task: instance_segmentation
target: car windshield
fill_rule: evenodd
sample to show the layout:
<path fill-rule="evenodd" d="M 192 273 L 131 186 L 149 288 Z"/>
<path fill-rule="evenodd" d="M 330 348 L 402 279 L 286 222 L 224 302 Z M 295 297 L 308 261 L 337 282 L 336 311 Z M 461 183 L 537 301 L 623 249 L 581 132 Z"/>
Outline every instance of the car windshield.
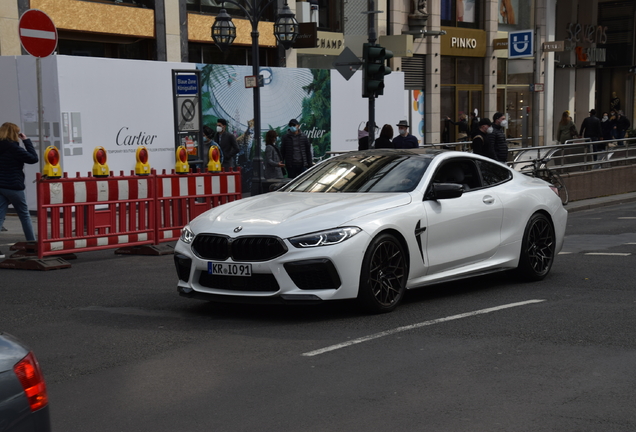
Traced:
<path fill-rule="evenodd" d="M 281 191 L 292 192 L 335 193 L 363 193 L 367 192 L 376 193 L 410 192 L 417 186 L 432 159 L 431 155 L 401 153 L 388 151 L 380 152 L 371 151 L 369 152 L 355 152 L 351 154 L 335 157 L 327 160 L 287 185 Z"/>

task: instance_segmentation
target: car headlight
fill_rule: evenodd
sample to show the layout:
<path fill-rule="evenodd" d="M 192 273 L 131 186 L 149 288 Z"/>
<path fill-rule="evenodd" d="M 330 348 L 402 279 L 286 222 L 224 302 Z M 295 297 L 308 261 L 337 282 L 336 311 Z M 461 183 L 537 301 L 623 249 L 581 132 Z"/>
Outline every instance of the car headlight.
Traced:
<path fill-rule="evenodd" d="M 190 229 L 189 225 L 186 225 L 181 231 L 180 240 L 187 244 L 191 244 L 195 236 L 191 229 Z"/>
<path fill-rule="evenodd" d="M 339 244 L 354 236 L 358 233 L 362 231 L 362 229 L 357 227 L 343 227 L 329 230 L 311 233 L 289 239 L 292 245 L 298 248 L 307 248 Z"/>

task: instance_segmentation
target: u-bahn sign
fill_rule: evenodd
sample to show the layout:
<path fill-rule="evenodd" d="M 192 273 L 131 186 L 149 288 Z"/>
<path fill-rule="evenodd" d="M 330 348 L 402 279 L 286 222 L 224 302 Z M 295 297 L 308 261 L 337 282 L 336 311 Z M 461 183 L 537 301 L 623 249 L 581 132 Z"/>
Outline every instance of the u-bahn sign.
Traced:
<path fill-rule="evenodd" d="M 21 17 L 19 23 L 19 34 L 21 43 L 25 50 L 31 55 L 35 57 L 42 58 L 47 57 L 53 53 L 57 47 L 58 37 L 57 30 L 51 18 L 45 13 L 36 9 L 32 9 L 25 12 Z"/>
<path fill-rule="evenodd" d="M 534 55 L 534 30 L 522 30 L 522 31 L 509 32 L 508 51 L 508 59 L 531 57 Z"/>

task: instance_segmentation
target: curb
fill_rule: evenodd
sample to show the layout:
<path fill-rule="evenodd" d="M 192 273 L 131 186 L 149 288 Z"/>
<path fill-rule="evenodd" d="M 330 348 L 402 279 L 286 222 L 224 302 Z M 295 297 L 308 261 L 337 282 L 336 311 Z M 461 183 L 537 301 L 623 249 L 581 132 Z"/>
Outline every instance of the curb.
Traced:
<path fill-rule="evenodd" d="M 589 199 L 572 202 L 565 206 L 566 210 L 570 213 L 580 211 L 621 204 L 635 202 L 636 200 L 636 193 L 632 193 L 623 194 Z"/>

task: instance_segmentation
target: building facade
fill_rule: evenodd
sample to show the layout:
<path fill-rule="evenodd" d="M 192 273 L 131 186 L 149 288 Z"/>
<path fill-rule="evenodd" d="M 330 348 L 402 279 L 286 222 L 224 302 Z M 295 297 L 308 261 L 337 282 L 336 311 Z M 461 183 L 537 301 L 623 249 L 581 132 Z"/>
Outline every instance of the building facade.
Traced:
<path fill-rule="evenodd" d="M 299 21 L 317 33 L 316 47 L 285 50 L 277 46 L 272 23 L 285 0 L 276 0 L 261 12 L 259 27 L 259 56 L 261 66 L 330 68 L 346 46 L 359 56 L 372 26 L 379 42 L 396 52 L 391 64 L 393 70 L 405 72 L 406 100 L 420 103 L 422 110 L 411 110 L 411 125 L 421 125 L 424 143 L 454 142 L 458 137 L 458 129 L 444 119 L 477 112 L 480 117 L 491 117 L 497 111 L 506 113 L 509 119 L 508 136 L 535 145 L 554 144 L 557 125 L 563 111 L 569 110 L 576 124 L 580 124 L 591 108 L 606 112 L 617 103 L 628 119 L 634 120 L 636 25 L 634 21 L 636 5 L 633 0 L 548 0 L 349 0 L 308 0 L 289 3 Z M 20 15 L 28 9 L 39 9 L 47 13 L 57 25 L 59 37 L 57 54 L 163 61 L 245 65 L 251 64 L 251 27 L 242 10 L 228 3 L 224 5 L 237 27 L 237 40 L 223 53 L 213 43 L 210 30 L 223 4 L 216 0 L 6 0 L 0 3 L 0 55 L 22 55 L 17 27 Z M 535 46 L 529 55 L 510 59 L 507 40 L 522 31 L 531 31 Z M 377 12 L 370 16 L 366 13 L 371 5 Z"/>

